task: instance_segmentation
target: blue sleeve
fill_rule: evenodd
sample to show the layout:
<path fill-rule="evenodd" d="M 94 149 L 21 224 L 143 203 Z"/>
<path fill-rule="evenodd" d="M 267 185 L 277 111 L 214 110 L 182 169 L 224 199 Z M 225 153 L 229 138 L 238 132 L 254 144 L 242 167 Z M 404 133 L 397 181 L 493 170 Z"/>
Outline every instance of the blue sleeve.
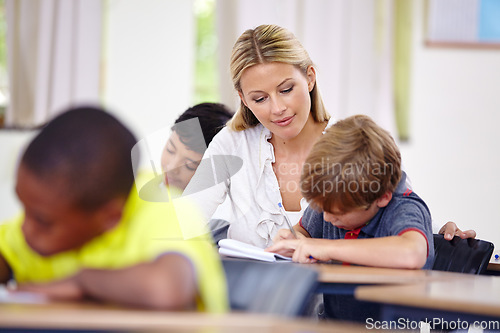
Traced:
<path fill-rule="evenodd" d="M 312 207 L 307 207 L 300 222 L 302 227 L 307 231 L 312 238 L 323 238 L 323 225 L 324 227 L 323 212 L 318 212 L 311 208 Z"/>
<path fill-rule="evenodd" d="M 393 210 L 390 218 L 391 222 L 389 226 L 389 231 L 391 235 L 400 235 L 406 231 L 414 230 L 419 232 L 427 239 L 428 253 L 428 259 L 424 268 L 431 268 L 432 262 L 434 255 L 433 235 L 432 228 L 432 222 L 429 210 L 425 204 L 419 200 L 414 198 L 404 198 L 407 200 L 402 200 Z"/>
<path fill-rule="evenodd" d="M 399 203 L 391 212 L 390 235 L 397 235 L 407 229 L 417 229 L 423 232 L 427 236 L 432 236 L 432 227 L 430 213 L 426 206 L 415 200 L 405 200 Z"/>

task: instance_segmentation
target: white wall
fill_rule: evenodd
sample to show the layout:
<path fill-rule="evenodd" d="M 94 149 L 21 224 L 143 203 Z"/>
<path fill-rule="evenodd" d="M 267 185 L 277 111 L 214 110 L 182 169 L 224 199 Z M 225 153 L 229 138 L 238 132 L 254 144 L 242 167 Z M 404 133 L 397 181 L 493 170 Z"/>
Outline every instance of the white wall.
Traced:
<path fill-rule="evenodd" d="M 35 131 L 20 131 L 2 130 L 0 133 L 0 223 L 9 218 L 13 217 L 18 214 L 21 208 L 20 204 L 16 197 L 14 188 L 15 184 L 16 165 L 20 156 L 20 153 L 35 133 Z"/>
<path fill-rule="evenodd" d="M 455 221 L 461 228 L 476 229 L 478 238 L 492 241 L 500 248 L 500 180 L 498 176 L 500 161 L 500 50 L 458 49 L 430 48 L 424 46 L 423 0 L 414 1 L 414 16 L 411 93 L 411 141 L 400 145 L 405 166 L 411 178 L 414 189 L 428 204 L 433 216 L 435 226 L 440 226 L 449 220 Z"/>
<path fill-rule="evenodd" d="M 105 57 L 103 86 L 105 104 L 133 129 L 139 138 L 171 124 L 192 102 L 194 67 L 195 24 L 191 0 L 126 0 L 110 0 L 107 10 L 107 18 L 105 36 L 106 53 Z"/>

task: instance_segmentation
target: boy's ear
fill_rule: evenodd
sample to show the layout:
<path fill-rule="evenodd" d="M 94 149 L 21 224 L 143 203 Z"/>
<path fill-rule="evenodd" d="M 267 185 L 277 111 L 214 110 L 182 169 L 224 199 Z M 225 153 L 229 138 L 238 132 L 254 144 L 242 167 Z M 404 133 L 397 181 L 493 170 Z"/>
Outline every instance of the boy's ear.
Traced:
<path fill-rule="evenodd" d="M 123 211 L 126 199 L 122 198 L 115 198 L 110 201 L 103 206 L 99 209 L 100 219 L 100 224 L 103 232 L 111 229 L 116 226 L 121 219 L 123 214 Z"/>
<path fill-rule="evenodd" d="M 377 207 L 382 208 L 388 205 L 389 202 L 391 201 L 393 193 L 390 191 L 386 191 L 380 198 L 376 200 Z"/>

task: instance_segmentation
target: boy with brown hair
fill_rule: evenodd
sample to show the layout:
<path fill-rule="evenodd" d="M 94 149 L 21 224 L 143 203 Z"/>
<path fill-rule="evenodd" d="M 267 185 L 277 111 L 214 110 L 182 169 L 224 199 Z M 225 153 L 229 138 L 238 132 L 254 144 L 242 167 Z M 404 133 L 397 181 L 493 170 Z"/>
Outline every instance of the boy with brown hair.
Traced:
<path fill-rule="evenodd" d="M 310 203 L 299 223 L 294 226 L 297 236 L 296 240 L 289 230 L 283 229 L 279 231 L 274 244 L 266 250 L 290 256 L 297 262 L 308 263 L 333 260 L 362 265 L 397 268 L 428 269 L 432 268 L 434 252 L 431 218 L 427 205 L 406 185 L 406 175 L 401 169 L 401 158 L 399 150 L 390 134 L 364 115 L 357 115 L 338 122 L 328 129 L 313 148 L 304 165 L 301 177 L 301 188 L 303 195 Z M 324 294 L 324 317 L 365 322 L 368 318 L 379 319 L 380 309 L 377 304 L 357 301 L 350 295 L 330 295 Z"/>
<path fill-rule="evenodd" d="M 0 225 L 0 283 L 5 283 L 13 278 L 21 290 L 39 292 L 56 299 L 75 300 L 86 297 L 130 305 L 171 310 L 196 309 L 212 312 L 227 311 L 227 296 L 222 266 L 210 239 L 201 237 L 195 240 L 184 240 L 172 204 L 142 201 L 135 189 L 131 152 L 136 142 L 133 134 L 114 117 L 101 109 L 93 107 L 79 107 L 63 113 L 51 120 L 30 143 L 21 158 L 17 173 L 16 192 L 24 208 L 23 214 L 14 220 Z"/>
<path fill-rule="evenodd" d="M 333 260 L 362 265 L 399 268 L 431 268 L 434 255 L 433 239 L 430 213 L 424 201 L 406 186 L 406 175 L 401 169 L 401 158 L 399 150 L 390 134 L 381 128 L 365 115 L 357 115 L 338 122 L 328 129 L 323 136 L 314 146 L 304 165 L 301 180 L 301 188 L 303 195 L 310 203 L 301 220 L 294 228 L 299 238 L 295 240 L 290 231 L 285 229 L 280 230 L 273 246 L 269 247 L 269 251 L 292 256 L 294 261 L 304 263 Z"/>

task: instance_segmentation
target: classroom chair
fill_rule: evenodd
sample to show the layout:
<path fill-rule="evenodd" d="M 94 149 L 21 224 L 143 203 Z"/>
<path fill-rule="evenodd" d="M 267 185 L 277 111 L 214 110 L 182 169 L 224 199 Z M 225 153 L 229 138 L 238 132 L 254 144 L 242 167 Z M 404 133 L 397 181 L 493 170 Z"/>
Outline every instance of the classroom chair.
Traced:
<path fill-rule="evenodd" d="M 494 249 L 494 245 L 490 242 L 477 239 L 462 239 L 456 235 L 451 241 L 446 240 L 443 235 L 438 234 L 434 234 L 434 241 L 435 257 L 434 264 L 432 269 L 435 270 L 455 272 L 474 274 L 483 274 L 486 270 L 490 259 Z"/>
<path fill-rule="evenodd" d="M 317 286 L 318 273 L 314 270 L 293 263 L 271 263 L 252 260 L 224 258 L 222 262 L 225 270 L 228 287 L 231 310 L 278 315 L 289 317 L 301 316 L 312 298 L 313 293 Z"/>

